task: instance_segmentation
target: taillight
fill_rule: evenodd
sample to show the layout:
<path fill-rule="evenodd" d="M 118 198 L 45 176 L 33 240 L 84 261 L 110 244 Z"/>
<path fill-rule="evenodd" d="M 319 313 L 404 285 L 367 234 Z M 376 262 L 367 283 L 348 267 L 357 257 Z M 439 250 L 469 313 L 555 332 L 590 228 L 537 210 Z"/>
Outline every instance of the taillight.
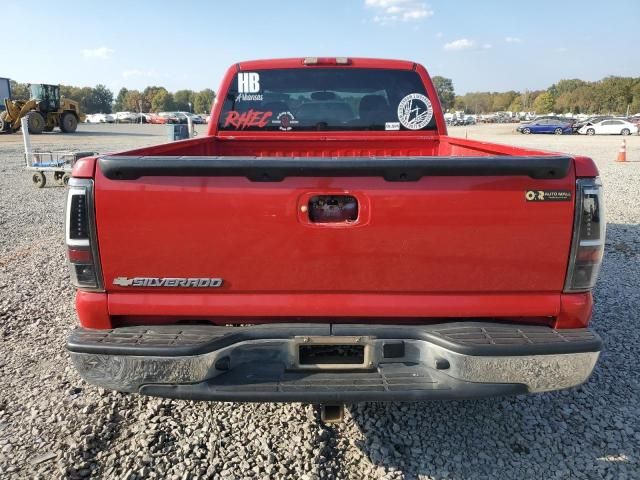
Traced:
<path fill-rule="evenodd" d="M 72 283 L 79 289 L 99 291 L 103 288 L 98 254 L 95 227 L 95 221 L 93 205 L 93 180 L 71 178 L 69 182 L 67 197 L 65 219 L 65 235 L 68 261 Z"/>
<path fill-rule="evenodd" d="M 576 196 L 576 207 L 570 260 L 565 285 L 565 292 L 583 292 L 591 289 L 595 286 L 602 261 L 605 243 L 606 224 L 604 216 L 604 210 L 602 190 L 602 185 L 599 178 L 577 179 Z"/>

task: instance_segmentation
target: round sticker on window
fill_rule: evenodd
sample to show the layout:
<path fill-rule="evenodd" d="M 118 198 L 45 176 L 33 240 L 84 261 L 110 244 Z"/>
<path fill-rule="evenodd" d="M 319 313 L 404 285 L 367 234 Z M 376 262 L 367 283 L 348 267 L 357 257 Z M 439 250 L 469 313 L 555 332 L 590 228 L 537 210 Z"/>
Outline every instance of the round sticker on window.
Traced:
<path fill-rule="evenodd" d="M 413 93 L 404 97 L 399 103 L 397 113 L 400 123 L 405 127 L 411 130 L 418 130 L 423 128 L 429 124 L 433 116 L 433 109 L 430 100 L 424 95 L 417 93 Z"/>

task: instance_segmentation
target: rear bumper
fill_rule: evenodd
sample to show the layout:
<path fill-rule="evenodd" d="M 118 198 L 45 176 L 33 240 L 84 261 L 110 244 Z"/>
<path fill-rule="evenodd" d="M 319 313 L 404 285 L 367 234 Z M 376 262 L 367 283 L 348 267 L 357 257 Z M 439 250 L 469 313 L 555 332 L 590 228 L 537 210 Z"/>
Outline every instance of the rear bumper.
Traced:
<path fill-rule="evenodd" d="M 273 401 L 314 403 L 376 401 L 413 401 L 435 399 L 463 399 L 548 391 L 579 385 L 589 378 L 602 348 L 600 338 L 588 329 L 556 330 L 541 326 L 520 326 L 495 323 L 448 322 L 419 326 L 299 324 L 283 324 L 237 327 L 171 325 L 148 327 L 127 327 L 110 330 L 77 329 L 70 335 L 67 345 L 74 363 L 81 376 L 90 383 L 109 389 L 170 398 L 228 401 Z M 304 339 L 327 338 L 355 338 L 367 347 L 367 358 L 363 366 L 349 370 L 315 369 L 299 365 L 295 357 L 299 345 Z"/>

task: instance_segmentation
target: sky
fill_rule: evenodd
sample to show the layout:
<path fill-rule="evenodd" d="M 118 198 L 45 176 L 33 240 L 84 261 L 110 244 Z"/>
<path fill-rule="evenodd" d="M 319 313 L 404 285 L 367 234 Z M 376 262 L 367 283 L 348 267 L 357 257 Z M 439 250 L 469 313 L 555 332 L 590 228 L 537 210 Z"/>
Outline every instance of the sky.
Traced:
<path fill-rule="evenodd" d="M 565 0 L 561 1 L 467 0 L 370 0 L 276 1 L 118 0 L 88 1 L 2 0 L 0 15 L 4 44 L 0 51 L 0 76 L 28 83 L 59 83 L 78 86 L 94 86 L 100 82 L 116 92 L 122 87 L 141 89 L 148 85 L 166 86 L 167 90 L 212 88 L 216 91 L 226 69 L 237 61 L 264 58 L 330 56 L 397 58 L 421 62 L 431 74 L 451 78 L 458 95 L 472 91 L 541 90 L 564 78 L 597 80 L 609 75 L 640 76 L 639 30 L 640 26 L 640 0 Z"/>

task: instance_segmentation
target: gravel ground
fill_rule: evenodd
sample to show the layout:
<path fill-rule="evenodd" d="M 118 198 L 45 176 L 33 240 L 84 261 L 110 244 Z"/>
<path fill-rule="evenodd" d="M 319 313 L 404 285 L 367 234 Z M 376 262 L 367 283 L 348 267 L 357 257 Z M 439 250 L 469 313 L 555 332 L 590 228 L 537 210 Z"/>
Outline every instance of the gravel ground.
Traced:
<path fill-rule="evenodd" d="M 614 164 L 621 137 L 523 136 L 513 134 L 511 126 L 484 126 L 452 129 L 452 135 L 586 155 L 598 161 L 606 188 L 608 235 L 606 258 L 597 291 L 593 326 L 603 337 L 606 348 L 590 381 L 573 390 L 530 396 L 474 401 L 415 404 L 363 404 L 349 407 L 344 424 L 332 428 L 321 425 L 312 407 L 301 405 L 206 403 L 154 399 L 105 391 L 85 384 L 75 372 L 63 347 L 67 335 L 76 323 L 65 263 L 62 236 L 63 188 L 34 189 L 19 164 L 21 145 L 19 136 L 0 136 L 0 479 L 103 478 L 132 479 L 245 478 L 342 479 L 361 478 L 412 479 L 515 479 L 530 478 L 625 479 L 640 478 L 640 378 L 638 356 L 640 339 L 640 136 L 628 139 L 629 157 L 639 163 Z M 34 141 L 40 147 L 109 151 L 162 141 L 164 128 L 156 126 L 82 126 L 78 135 L 44 134 Z"/>

